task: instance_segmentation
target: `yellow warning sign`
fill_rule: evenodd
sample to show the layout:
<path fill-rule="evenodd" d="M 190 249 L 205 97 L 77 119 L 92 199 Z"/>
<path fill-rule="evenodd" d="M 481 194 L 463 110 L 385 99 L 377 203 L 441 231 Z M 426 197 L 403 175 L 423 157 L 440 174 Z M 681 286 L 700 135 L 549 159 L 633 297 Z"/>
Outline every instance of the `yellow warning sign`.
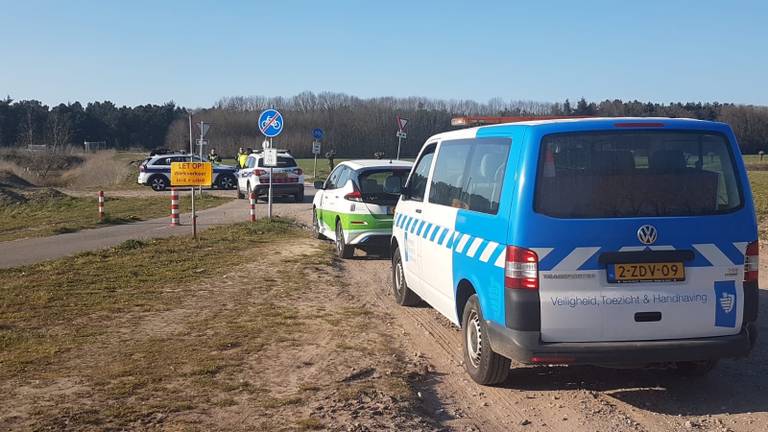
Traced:
<path fill-rule="evenodd" d="M 171 185 L 175 187 L 186 186 L 206 186 L 210 187 L 212 183 L 212 164 L 209 162 L 171 162 Z"/>

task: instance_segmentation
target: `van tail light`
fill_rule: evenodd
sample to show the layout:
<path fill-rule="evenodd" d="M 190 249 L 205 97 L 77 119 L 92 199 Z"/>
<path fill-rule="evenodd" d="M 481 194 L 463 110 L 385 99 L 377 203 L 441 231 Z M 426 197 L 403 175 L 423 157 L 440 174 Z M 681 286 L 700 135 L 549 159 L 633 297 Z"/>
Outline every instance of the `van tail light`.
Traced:
<path fill-rule="evenodd" d="M 252 174 L 258 177 L 259 177 L 267 175 L 267 171 L 265 170 L 259 169 L 255 169 Z"/>
<path fill-rule="evenodd" d="M 293 169 L 292 172 L 297 175 L 303 175 L 303 170 L 300 168 L 295 168 L 297 169 Z"/>
<path fill-rule="evenodd" d="M 528 289 L 535 290 L 539 289 L 538 266 L 538 256 L 534 251 L 509 245 L 506 250 L 505 275 L 505 287 L 511 289 Z"/>
<path fill-rule="evenodd" d="M 345 195 L 344 198 L 345 199 L 349 201 L 360 202 L 362 202 L 362 196 L 361 192 L 357 191 L 353 191 Z"/>
<path fill-rule="evenodd" d="M 758 241 L 753 241 L 747 246 L 745 258 L 745 275 L 744 282 L 755 282 L 758 280 L 759 266 L 759 245 Z"/>

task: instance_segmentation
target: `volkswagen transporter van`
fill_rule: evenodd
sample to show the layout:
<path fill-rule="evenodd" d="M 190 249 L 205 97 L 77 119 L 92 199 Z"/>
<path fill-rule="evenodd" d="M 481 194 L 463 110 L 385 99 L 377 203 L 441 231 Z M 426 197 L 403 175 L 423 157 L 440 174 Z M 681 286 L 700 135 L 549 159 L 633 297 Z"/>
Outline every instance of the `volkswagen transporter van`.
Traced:
<path fill-rule="evenodd" d="M 424 145 L 412 169 L 396 209 L 392 239 L 393 283 L 396 302 L 408 306 L 422 299 L 461 328 L 466 369 L 474 380 L 485 385 L 501 382 L 508 376 L 510 359 L 529 364 L 591 364 L 613 366 L 663 365 L 688 374 L 706 374 L 719 359 L 746 356 L 755 344 L 758 303 L 758 237 L 750 187 L 734 134 L 727 124 L 686 119 L 608 118 L 531 121 L 458 130 L 433 136 Z"/>

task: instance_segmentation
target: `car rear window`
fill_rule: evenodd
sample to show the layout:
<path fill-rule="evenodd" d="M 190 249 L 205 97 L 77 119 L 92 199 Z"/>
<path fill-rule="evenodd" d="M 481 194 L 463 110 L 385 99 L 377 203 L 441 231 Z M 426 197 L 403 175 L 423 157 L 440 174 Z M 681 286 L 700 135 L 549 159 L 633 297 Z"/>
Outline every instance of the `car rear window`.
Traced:
<path fill-rule="evenodd" d="M 297 166 L 295 159 L 293 157 L 277 156 L 277 163 L 276 168 L 289 168 Z M 264 158 L 262 157 L 258 159 L 258 167 L 265 167 L 264 162 Z"/>
<path fill-rule="evenodd" d="M 534 208 L 539 213 L 562 218 L 581 218 L 708 215 L 729 212 L 742 206 L 742 195 L 729 143 L 723 135 L 706 132 L 669 132 L 651 131 L 631 132 L 623 131 L 555 134 L 543 137 L 538 166 Z"/>

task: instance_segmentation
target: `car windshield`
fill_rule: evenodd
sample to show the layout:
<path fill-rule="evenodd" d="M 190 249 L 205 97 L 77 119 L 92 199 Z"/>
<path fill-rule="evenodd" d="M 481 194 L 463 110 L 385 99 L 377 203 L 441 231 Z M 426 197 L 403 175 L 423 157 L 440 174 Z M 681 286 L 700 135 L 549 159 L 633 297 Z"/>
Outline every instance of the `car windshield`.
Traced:
<path fill-rule="evenodd" d="M 573 218 L 675 216 L 709 215 L 731 211 L 742 206 L 742 197 L 729 144 L 723 135 L 707 132 L 676 132 L 645 131 L 641 132 L 601 132 L 554 134 L 543 138 L 539 160 L 534 208 L 537 212 L 556 217 Z"/>
<path fill-rule="evenodd" d="M 297 166 L 295 159 L 293 157 L 281 156 L 277 156 L 277 163 L 276 168 L 289 168 Z M 258 159 L 258 167 L 265 167 L 264 162 L 264 158 L 262 157 Z"/>
<path fill-rule="evenodd" d="M 409 173 L 409 169 L 404 168 L 402 169 L 372 169 L 361 172 L 358 176 L 358 185 L 364 201 L 374 203 L 386 205 L 392 205 L 396 203 L 400 195 L 402 186 L 405 182 Z"/>

